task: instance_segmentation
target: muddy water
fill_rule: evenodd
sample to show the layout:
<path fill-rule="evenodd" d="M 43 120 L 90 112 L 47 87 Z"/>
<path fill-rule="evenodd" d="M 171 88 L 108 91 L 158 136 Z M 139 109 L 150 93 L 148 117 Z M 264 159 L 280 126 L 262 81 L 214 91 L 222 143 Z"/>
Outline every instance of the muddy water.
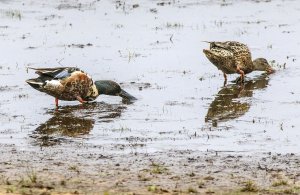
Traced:
<path fill-rule="evenodd" d="M 300 29 L 300 4 L 296 1 L 269 1 L 265 2 L 247 1 L 164 1 L 138 1 L 130 2 L 106 1 L 32 1 L 23 3 L 19 1 L 0 1 L 0 49 L 1 53 L 0 66 L 1 83 L 0 88 L 1 97 L 0 108 L 0 145 L 13 145 L 18 150 L 31 150 L 63 148 L 66 154 L 74 152 L 74 143 L 77 147 L 100 148 L 104 153 L 147 152 L 187 149 L 201 151 L 211 150 L 245 152 L 299 152 L 300 104 L 298 83 L 300 74 L 298 63 L 300 43 L 297 36 Z M 55 110 L 54 99 L 31 88 L 24 81 L 35 76 L 33 72 L 27 72 L 26 66 L 48 67 L 65 66 L 77 66 L 92 75 L 94 79 L 109 79 L 119 82 L 125 90 L 139 99 L 133 105 L 122 104 L 121 99 L 117 97 L 100 96 L 95 104 L 81 105 L 76 102 L 60 102 L 59 110 Z M 223 76 L 203 55 L 202 50 L 208 47 L 202 40 L 237 40 L 249 45 L 253 53 L 253 57 L 264 57 L 271 61 L 277 72 L 270 76 L 255 72 L 249 75 L 244 86 L 239 86 L 230 82 L 223 88 Z M 231 75 L 228 81 L 233 81 L 237 75 Z"/>

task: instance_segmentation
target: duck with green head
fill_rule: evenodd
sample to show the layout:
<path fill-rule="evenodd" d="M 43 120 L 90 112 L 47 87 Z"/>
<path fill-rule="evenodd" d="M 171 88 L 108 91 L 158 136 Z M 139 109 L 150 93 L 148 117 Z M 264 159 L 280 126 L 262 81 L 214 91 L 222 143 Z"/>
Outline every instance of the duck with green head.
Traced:
<path fill-rule="evenodd" d="M 60 67 L 56 68 L 28 68 L 35 70 L 39 76 L 38 78 L 30 79 L 26 80 L 27 83 L 35 89 L 42 92 L 46 93 L 51 96 L 55 97 L 55 103 L 58 107 L 58 100 L 73 101 L 77 100 L 82 103 L 84 103 L 95 100 L 100 94 L 115 96 L 120 96 L 124 101 L 129 102 L 136 100 L 137 99 L 122 89 L 119 84 L 113 81 L 107 80 L 101 80 L 93 82 L 92 78 L 89 75 L 78 68 L 74 67 Z"/>
<path fill-rule="evenodd" d="M 209 49 L 204 49 L 203 51 L 206 56 L 212 64 L 214 64 L 217 68 L 223 72 L 225 83 L 227 82 L 227 74 L 232 74 L 236 73 L 240 74 L 240 79 L 243 83 L 245 75 L 253 71 L 264 71 L 269 74 L 275 71 L 270 65 L 266 59 L 262 58 L 258 58 L 252 61 L 251 53 L 248 47 L 244 44 L 239 42 L 233 41 L 227 41 L 225 42 L 207 42 L 211 45 Z"/>

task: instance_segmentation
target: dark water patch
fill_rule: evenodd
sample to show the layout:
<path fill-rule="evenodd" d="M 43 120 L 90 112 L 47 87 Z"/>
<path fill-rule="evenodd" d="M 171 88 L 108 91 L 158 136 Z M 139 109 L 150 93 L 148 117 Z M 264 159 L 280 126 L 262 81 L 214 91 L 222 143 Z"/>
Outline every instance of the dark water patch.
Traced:
<path fill-rule="evenodd" d="M 151 8 L 148 10 L 152 13 L 157 14 L 158 12 L 159 11 L 155 8 Z"/>
<path fill-rule="evenodd" d="M 115 0 L 115 6 L 116 10 L 119 10 L 126 14 L 127 14 L 138 8 L 142 7 L 143 5 L 144 4 L 140 4 L 128 1 L 121 0 L 117 0 L 116 2 Z"/>
<path fill-rule="evenodd" d="M 173 3 L 171 1 L 167 1 L 165 2 L 158 2 L 157 5 L 160 6 L 171 5 Z"/>
<path fill-rule="evenodd" d="M 104 159 L 110 159 L 114 158 L 110 155 L 106 155 L 95 153 L 83 153 L 85 154 L 81 154 L 77 155 L 79 156 L 86 159 L 91 159 L 95 160 Z"/>
<path fill-rule="evenodd" d="M 33 140 L 33 145 L 47 146 L 51 146 L 62 143 L 67 143 L 74 140 L 69 138 L 80 138 L 90 133 L 94 127 L 95 122 L 112 122 L 114 118 L 120 117 L 122 111 L 126 108 L 122 105 L 114 105 L 102 103 L 93 102 L 91 103 L 82 105 L 66 106 L 59 107 L 58 109 L 47 109 L 46 114 L 50 114 L 52 117 L 45 122 L 41 124 L 34 130 L 30 136 Z"/>
<path fill-rule="evenodd" d="M 192 107 L 193 105 L 193 104 L 185 102 L 171 101 L 169 101 L 165 103 L 165 105 L 170 106 L 179 106 Z"/>
<path fill-rule="evenodd" d="M 12 98 L 16 99 L 20 99 L 27 98 L 30 96 L 27 94 L 19 94 L 17 95 L 16 95 Z"/>
<path fill-rule="evenodd" d="M 18 86 L 9 86 L 5 85 L 7 86 L 0 86 L 0 91 L 8 91 L 16 89 Z M 5 75 L 6 75 L 6 74 L 5 73 Z"/>
<path fill-rule="evenodd" d="M 63 45 L 63 47 L 75 48 L 79 48 L 82 49 L 86 47 L 90 47 L 94 45 L 90 43 L 86 43 L 88 44 L 75 44 Z"/>
<path fill-rule="evenodd" d="M 37 128 L 34 130 L 40 134 L 58 134 L 58 133 L 63 136 L 76 137 L 87 134 L 90 132 L 94 125 L 95 121 L 91 119 L 83 118 L 76 117 L 71 115 L 69 116 L 64 116 L 58 113 L 59 114 L 56 114 L 51 118 L 49 120 L 42 124 Z"/>
<path fill-rule="evenodd" d="M 45 16 L 42 17 L 39 17 L 40 20 L 48 21 L 56 19 L 60 19 L 64 17 L 59 15 L 53 14 Z"/>
<path fill-rule="evenodd" d="M 22 14 L 20 10 L 6 9 L 0 9 L 0 15 L 2 15 L 2 17 L 5 17 L 13 19 L 17 19 L 21 20 L 22 18 Z"/>
<path fill-rule="evenodd" d="M 75 5 L 65 4 L 61 4 L 57 6 L 57 9 L 61 10 L 66 9 L 80 9 L 82 6 L 82 4 L 80 3 Z"/>
<path fill-rule="evenodd" d="M 152 84 L 151 84 L 147 82 L 148 83 L 133 82 L 121 82 L 120 85 L 125 88 L 138 88 L 140 90 L 151 88 L 152 88 Z"/>
<path fill-rule="evenodd" d="M 234 85 L 228 85 L 222 88 L 218 93 L 213 101 L 210 105 L 205 118 L 205 122 L 212 121 L 213 126 L 216 126 L 219 121 L 225 121 L 237 118 L 243 115 L 249 111 L 251 105 L 251 101 L 243 101 L 243 98 L 248 97 L 252 97 L 254 90 L 266 88 L 268 85 L 269 80 L 266 74 L 253 80 L 248 81 L 241 85 L 232 84 Z"/>
<path fill-rule="evenodd" d="M 75 9 L 81 11 L 90 10 L 94 10 L 95 8 L 95 4 L 99 1 L 94 1 L 90 3 L 64 3 L 60 4 L 56 7 L 57 9 L 62 11 L 64 10 L 68 10 Z"/>
<path fill-rule="evenodd" d="M 31 50 L 39 48 L 34 46 L 30 46 L 25 49 Z"/>

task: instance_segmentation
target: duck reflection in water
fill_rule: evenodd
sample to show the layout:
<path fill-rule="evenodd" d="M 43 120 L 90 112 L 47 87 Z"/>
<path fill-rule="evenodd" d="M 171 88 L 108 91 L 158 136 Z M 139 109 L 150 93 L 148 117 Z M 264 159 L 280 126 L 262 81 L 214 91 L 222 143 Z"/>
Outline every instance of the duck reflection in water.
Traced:
<path fill-rule="evenodd" d="M 65 142 L 71 142 L 72 140 L 68 138 L 79 138 L 90 133 L 94 126 L 96 120 L 102 122 L 108 122 L 113 121 L 114 118 L 121 116 L 121 112 L 126 108 L 122 105 L 118 105 L 108 104 L 97 102 L 93 102 L 82 107 L 82 105 L 66 106 L 62 107 L 59 109 L 51 109 L 46 112 L 53 116 L 44 123 L 39 125 L 35 130 L 30 137 L 34 139 L 33 145 L 47 146 L 51 146 L 59 144 Z"/>
<path fill-rule="evenodd" d="M 225 121 L 237 118 L 245 114 L 250 108 L 251 102 L 247 101 L 242 98 L 249 97 L 253 97 L 253 91 L 257 89 L 262 89 L 267 87 L 269 81 L 267 75 L 261 75 L 253 80 L 247 81 L 242 85 L 238 85 L 234 84 L 225 86 L 220 90 L 213 101 L 210 105 L 207 113 L 205 118 L 205 122 L 211 121 L 213 126 L 217 126 L 219 121 Z"/>

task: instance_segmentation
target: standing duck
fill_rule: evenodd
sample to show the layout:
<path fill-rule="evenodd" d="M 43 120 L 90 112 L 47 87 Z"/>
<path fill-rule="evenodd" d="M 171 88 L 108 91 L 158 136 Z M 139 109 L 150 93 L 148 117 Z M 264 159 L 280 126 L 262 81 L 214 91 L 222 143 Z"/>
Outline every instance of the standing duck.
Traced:
<path fill-rule="evenodd" d="M 203 51 L 206 56 L 209 60 L 212 63 L 220 70 L 223 72 L 225 83 L 227 82 L 227 74 L 232 74 L 236 73 L 240 74 L 240 82 L 244 82 L 245 75 L 253 71 L 265 71 L 269 74 L 274 72 L 274 70 L 269 64 L 267 60 L 263 58 L 258 58 L 252 61 L 251 53 L 249 49 L 245 44 L 233 41 L 228 41 L 224 42 L 206 42 L 210 44 L 210 49 L 204 49 Z"/>
<path fill-rule="evenodd" d="M 39 76 L 38 78 L 30 79 L 26 80 L 27 83 L 35 89 L 42 92 L 46 93 L 51 96 L 55 97 L 55 103 L 58 107 L 58 100 L 72 101 L 77 100 L 82 103 L 95 100 L 98 96 L 102 94 L 122 97 L 123 100 L 129 102 L 137 99 L 129 94 L 120 87 L 120 85 L 113 81 L 107 80 L 101 80 L 93 82 L 92 78 L 89 75 L 78 68 L 74 67 L 43 68 L 30 68 L 28 69 L 34 69 Z"/>

